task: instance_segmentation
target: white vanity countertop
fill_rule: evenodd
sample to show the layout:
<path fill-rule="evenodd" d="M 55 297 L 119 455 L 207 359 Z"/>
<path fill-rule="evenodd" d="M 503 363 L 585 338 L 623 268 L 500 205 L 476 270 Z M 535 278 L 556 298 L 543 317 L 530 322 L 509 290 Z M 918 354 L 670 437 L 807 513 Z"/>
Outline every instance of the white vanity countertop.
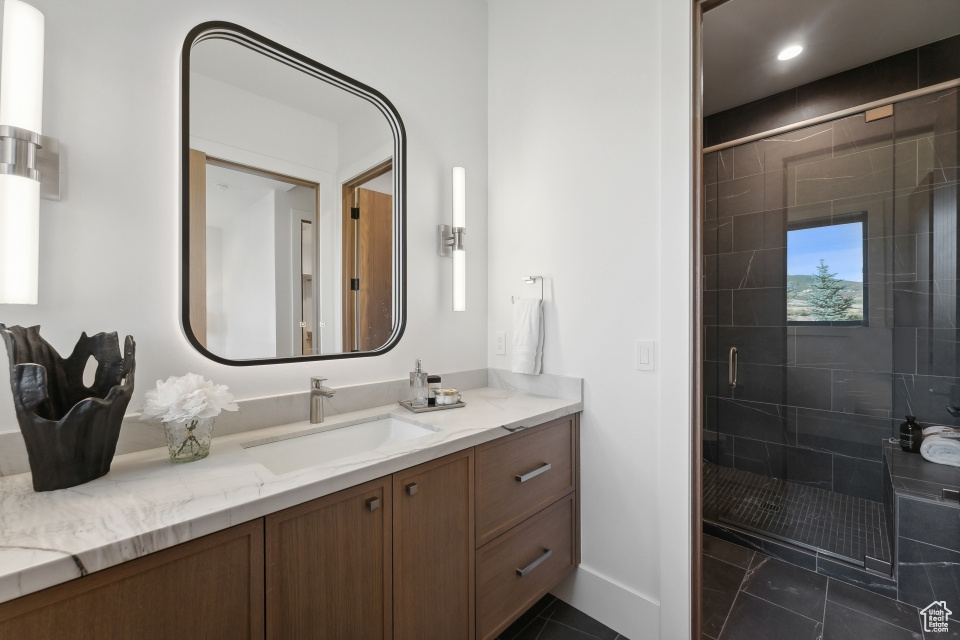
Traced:
<path fill-rule="evenodd" d="M 196 538 L 509 434 L 503 427 L 533 426 L 582 410 L 581 400 L 540 396 L 516 390 L 488 387 L 463 392 L 464 408 L 414 414 L 396 404 L 331 416 L 322 426 L 303 422 L 215 437 L 207 459 L 180 465 L 170 464 L 165 447 L 116 456 L 108 475 L 77 487 L 45 493 L 33 492 L 30 473 L 0 477 L 0 603 Z M 323 427 L 342 426 L 390 415 L 439 430 L 435 434 L 317 466 L 277 476 L 248 454 L 241 444 Z"/>

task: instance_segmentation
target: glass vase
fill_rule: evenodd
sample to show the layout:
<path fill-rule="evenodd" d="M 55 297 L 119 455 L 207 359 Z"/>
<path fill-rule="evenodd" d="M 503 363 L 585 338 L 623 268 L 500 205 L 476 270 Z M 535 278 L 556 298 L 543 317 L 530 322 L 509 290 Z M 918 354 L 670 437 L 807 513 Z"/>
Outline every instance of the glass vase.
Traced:
<path fill-rule="evenodd" d="M 170 457 L 172 463 L 187 463 L 205 458 L 209 453 L 215 417 L 199 418 L 182 422 L 164 422 L 163 426 Z"/>

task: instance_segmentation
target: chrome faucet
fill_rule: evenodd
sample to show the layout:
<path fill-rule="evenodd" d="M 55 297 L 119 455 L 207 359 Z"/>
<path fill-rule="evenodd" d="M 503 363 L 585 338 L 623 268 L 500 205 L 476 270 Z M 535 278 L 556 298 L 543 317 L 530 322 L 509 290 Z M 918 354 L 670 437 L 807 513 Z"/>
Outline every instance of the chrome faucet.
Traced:
<path fill-rule="evenodd" d="M 311 377 L 310 400 L 310 424 L 316 424 L 324 422 L 323 398 L 331 398 L 335 395 L 335 390 L 321 385 L 327 378 L 319 377 Z"/>

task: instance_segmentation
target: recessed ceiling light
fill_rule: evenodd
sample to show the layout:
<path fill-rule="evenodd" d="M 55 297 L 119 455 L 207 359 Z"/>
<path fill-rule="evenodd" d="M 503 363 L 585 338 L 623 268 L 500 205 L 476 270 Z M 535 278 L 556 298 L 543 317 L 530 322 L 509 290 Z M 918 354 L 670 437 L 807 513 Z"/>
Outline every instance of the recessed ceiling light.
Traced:
<path fill-rule="evenodd" d="M 803 51 L 803 47 L 800 45 L 792 45 L 782 50 L 778 55 L 778 59 L 782 61 L 791 59 L 799 55 Z"/>

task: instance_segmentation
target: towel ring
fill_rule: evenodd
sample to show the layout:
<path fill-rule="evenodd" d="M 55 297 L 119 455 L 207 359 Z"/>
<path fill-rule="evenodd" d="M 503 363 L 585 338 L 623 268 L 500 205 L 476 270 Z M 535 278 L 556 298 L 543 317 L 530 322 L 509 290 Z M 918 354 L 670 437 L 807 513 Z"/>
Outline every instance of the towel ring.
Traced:
<path fill-rule="evenodd" d="M 534 275 L 532 276 L 524 276 L 522 279 L 523 283 L 528 284 L 534 284 L 538 279 L 540 282 L 540 297 L 541 303 L 544 299 L 544 293 L 543 276 Z M 519 297 L 515 296 L 511 296 L 511 303 L 514 304 Z"/>

